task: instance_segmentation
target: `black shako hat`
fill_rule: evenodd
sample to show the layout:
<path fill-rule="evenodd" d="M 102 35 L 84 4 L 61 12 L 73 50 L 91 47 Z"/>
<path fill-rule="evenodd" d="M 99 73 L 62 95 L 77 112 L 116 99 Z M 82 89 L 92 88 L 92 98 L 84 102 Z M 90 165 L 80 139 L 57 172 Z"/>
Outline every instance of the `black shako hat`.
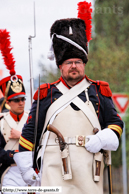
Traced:
<path fill-rule="evenodd" d="M 71 19 L 63 19 L 55 21 L 55 22 L 52 26 L 50 32 L 50 34 L 51 38 L 53 34 L 53 47 L 57 65 L 58 67 L 66 60 L 72 58 L 80 58 L 85 63 L 87 63 L 88 60 L 87 55 L 88 54 L 86 34 L 85 31 L 86 28 L 85 23 L 83 20 L 75 18 Z M 84 49 L 86 53 L 70 43 L 57 37 L 57 35 L 62 35 L 67 38 L 71 40 L 76 43 Z"/>
<path fill-rule="evenodd" d="M 9 71 L 10 76 L 6 77 L 1 80 L 0 81 L 0 88 L 4 96 L 4 101 L 14 99 L 14 98 L 25 97 L 26 95 L 25 89 L 23 84 L 23 80 L 21 75 L 16 75 L 15 68 L 15 61 L 12 53 L 11 52 L 12 49 L 11 44 L 10 38 L 10 34 L 5 28 L 4 30 L 0 29 L 0 50 L 3 57 L 4 63 L 6 67 Z"/>

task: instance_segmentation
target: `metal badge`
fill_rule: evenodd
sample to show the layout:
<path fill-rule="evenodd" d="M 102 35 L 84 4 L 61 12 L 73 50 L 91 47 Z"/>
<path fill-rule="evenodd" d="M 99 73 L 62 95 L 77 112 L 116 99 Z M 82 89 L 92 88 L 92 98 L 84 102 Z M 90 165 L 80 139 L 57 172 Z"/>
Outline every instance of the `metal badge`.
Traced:
<path fill-rule="evenodd" d="M 84 147 L 85 145 L 85 136 L 83 135 L 77 135 L 76 138 L 76 146 L 80 146 Z"/>
<path fill-rule="evenodd" d="M 12 85 L 11 85 L 11 88 L 13 92 L 18 93 L 22 91 L 22 81 L 20 79 L 18 80 L 17 76 L 15 75 L 11 77 Z M 18 81 L 20 81 L 18 82 Z M 20 82 L 20 83 L 19 82 Z"/>

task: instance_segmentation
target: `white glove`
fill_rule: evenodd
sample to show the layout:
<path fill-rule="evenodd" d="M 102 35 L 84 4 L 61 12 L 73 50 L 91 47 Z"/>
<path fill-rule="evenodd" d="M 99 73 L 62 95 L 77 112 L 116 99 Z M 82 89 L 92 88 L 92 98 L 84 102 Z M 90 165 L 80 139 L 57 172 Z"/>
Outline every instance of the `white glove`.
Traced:
<path fill-rule="evenodd" d="M 87 136 L 88 141 L 89 140 L 85 145 L 86 150 L 92 153 L 96 153 L 100 151 L 101 149 L 105 150 L 116 151 L 119 145 L 119 141 L 117 136 L 110 128 L 106 128 L 100 131 L 96 134 L 95 135 L 91 135 Z"/>
<path fill-rule="evenodd" d="M 32 185 L 35 184 L 36 181 L 39 181 L 39 177 L 36 173 L 32 167 L 33 164 L 32 159 L 32 151 L 26 151 L 22 152 L 19 152 L 14 154 L 14 157 L 13 157 L 21 173 L 23 179 L 28 185 Z"/>

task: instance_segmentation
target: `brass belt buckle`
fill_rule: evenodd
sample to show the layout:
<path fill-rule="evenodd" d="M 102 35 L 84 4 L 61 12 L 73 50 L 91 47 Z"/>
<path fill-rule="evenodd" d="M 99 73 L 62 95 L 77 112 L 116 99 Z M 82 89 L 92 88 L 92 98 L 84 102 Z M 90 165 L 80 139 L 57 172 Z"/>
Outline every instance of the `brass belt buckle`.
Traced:
<path fill-rule="evenodd" d="M 83 135 L 76 135 L 76 146 L 85 146 L 85 136 Z"/>

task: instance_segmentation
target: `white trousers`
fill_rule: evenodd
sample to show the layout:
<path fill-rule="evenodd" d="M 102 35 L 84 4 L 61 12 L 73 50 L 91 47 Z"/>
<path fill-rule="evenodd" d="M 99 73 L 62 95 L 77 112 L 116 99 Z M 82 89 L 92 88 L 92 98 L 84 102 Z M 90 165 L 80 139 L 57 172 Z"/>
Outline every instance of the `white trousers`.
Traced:
<path fill-rule="evenodd" d="M 2 186 L 7 187 L 21 187 L 19 186 L 23 187 L 27 186 L 27 185 L 22 178 L 21 174 L 17 166 L 12 166 L 7 172 L 4 177 L 3 180 Z M 8 193 L 10 192 L 5 192 L 2 194 L 12 194 L 12 192 Z M 24 194 L 26 194 L 26 192 L 21 193 Z M 16 192 L 14 193 L 16 194 Z"/>

